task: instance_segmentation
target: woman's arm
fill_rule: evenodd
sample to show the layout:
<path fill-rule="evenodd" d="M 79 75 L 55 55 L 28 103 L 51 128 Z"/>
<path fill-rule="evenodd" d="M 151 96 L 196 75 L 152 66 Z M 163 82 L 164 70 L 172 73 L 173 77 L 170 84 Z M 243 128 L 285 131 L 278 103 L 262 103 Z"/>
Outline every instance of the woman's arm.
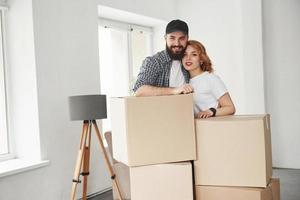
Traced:
<path fill-rule="evenodd" d="M 235 107 L 228 92 L 226 93 L 222 96 L 220 97 L 218 101 L 219 103 L 219 108 L 215 109 L 217 110 L 216 112 L 216 116 L 232 115 L 234 114 L 236 110 L 235 111 Z"/>
<path fill-rule="evenodd" d="M 219 106 L 216 110 L 216 115 L 214 116 L 220 116 L 231 115 L 235 113 L 235 107 L 228 92 L 227 92 L 219 98 L 218 103 L 219 101 Z M 212 111 L 208 109 L 209 110 L 202 111 L 196 114 L 196 118 L 208 118 L 213 116 L 213 112 Z"/>

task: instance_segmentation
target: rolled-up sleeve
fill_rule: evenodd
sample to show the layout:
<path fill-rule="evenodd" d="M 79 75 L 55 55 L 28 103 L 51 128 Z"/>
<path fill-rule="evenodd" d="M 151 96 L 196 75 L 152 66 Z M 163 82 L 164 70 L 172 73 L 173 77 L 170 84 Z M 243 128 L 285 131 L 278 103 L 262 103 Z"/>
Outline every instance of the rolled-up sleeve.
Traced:
<path fill-rule="evenodd" d="M 159 74 L 159 69 L 158 64 L 155 60 L 150 58 L 151 57 L 147 57 L 143 62 L 139 73 L 137 77 L 137 80 L 134 86 L 133 90 L 135 93 L 138 89 L 139 88 L 144 85 L 149 85 L 156 86 L 157 78 Z"/>

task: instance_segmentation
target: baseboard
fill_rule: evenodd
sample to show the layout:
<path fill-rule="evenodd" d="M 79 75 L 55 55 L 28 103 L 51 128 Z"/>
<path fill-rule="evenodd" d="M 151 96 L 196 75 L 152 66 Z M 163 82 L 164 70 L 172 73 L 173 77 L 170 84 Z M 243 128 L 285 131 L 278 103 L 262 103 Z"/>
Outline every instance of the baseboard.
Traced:
<path fill-rule="evenodd" d="M 300 170 L 300 168 L 292 168 L 278 167 L 272 167 L 273 169 L 286 170 Z"/>
<path fill-rule="evenodd" d="M 95 196 L 102 198 L 100 197 L 104 198 L 109 195 L 111 195 L 112 187 L 108 187 L 110 188 L 107 188 L 103 190 L 90 194 L 87 196 L 87 199 L 92 199 L 90 198 L 97 197 Z M 81 198 L 77 200 L 82 200 L 82 198 Z"/>

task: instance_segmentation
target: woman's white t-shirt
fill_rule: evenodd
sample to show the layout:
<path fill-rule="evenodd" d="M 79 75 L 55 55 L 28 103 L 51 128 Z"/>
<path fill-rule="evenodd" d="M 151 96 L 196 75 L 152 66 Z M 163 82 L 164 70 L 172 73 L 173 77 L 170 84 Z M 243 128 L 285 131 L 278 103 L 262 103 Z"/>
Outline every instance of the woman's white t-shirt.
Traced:
<path fill-rule="evenodd" d="M 194 89 L 194 110 L 195 114 L 201 111 L 203 111 L 207 110 L 212 107 L 217 109 L 218 105 L 218 99 L 226 93 L 227 91 L 226 87 L 223 81 L 216 75 L 212 73 L 210 73 L 206 71 L 190 79 L 190 84 Z"/>

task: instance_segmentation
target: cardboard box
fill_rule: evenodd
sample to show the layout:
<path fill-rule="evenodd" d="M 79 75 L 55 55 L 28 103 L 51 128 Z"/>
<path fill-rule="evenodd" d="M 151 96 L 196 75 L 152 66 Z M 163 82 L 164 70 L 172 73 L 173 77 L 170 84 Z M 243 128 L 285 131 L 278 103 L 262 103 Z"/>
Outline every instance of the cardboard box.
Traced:
<path fill-rule="evenodd" d="M 128 166 L 122 163 L 118 162 L 113 164 L 113 168 L 116 175 L 116 179 L 119 185 L 119 187 L 123 200 L 126 200 L 131 199 L 130 188 L 130 170 Z M 113 188 L 113 199 L 118 199 L 118 196 L 115 188 Z"/>
<path fill-rule="evenodd" d="M 194 160 L 196 157 L 194 121 L 193 108 L 193 97 L 191 93 L 188 95 L 174 95 L 166 96 L 144 97 L 134 97 L 110 98 L 113 153 L 115 159 L 129 166 L 136 166 L 156 164 Z"/>
<path fill-rule="evenodd" d="M 196 127 L 197 159 L 194 163 L 195 181 L 196 185 L 236 186 L 257 187 L 266 187 L 272 176 L 272 158 L 271 147 L 270 124 L 270 120 L 269 115 L 251 115 L 247 116 L 233 116 L 219 117 L 204 119 L 199 119 L 195 120 Z"/>
<path fill-rule="evenodd" d="M 280 188 L 279 179 L 271 179 L 271 181 L 267 188 L 258 188 L 236 187 L 231 187 L 211 186 L 196 186 L 196 200 L 280 200 Z"/>
<path fill-rule="evenodd" d="M 120 184 L 122 193 L 122 197 L 126 199 L 137 200 L 193 200 L 193 185 L 192 168 L 190 162 L 184 162 L 180 163 L 173 163 L 153 165 L 136 167 L 129 167 L 121 163 L 115 170 L 116 176 Z M 113 189 L 114 199 L 117 199 L 117 194 Z"/>

